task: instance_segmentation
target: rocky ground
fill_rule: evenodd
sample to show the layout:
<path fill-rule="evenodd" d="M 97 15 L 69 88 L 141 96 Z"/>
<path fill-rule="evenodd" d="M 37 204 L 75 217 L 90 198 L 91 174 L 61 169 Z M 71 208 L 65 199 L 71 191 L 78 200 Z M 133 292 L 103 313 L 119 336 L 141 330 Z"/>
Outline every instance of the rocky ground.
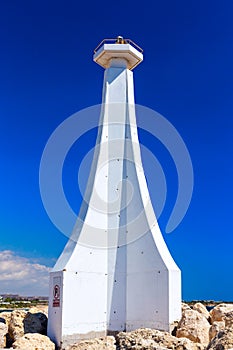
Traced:
<path fill-rule="evenodd" d="M 132 332 L 121 332 L 115 337 L 109 336 L 83 341 L 69 346 L 62 350 L 130 350 L 212 350 L 233 350 L 233 304 L 220 304 L 216 306 L 209 312 L 203 304 L 197 303 L 191 307 L 183 303 L 182 306 L 182 317 L 173 330 L 172 334 L 154 329 L 139 329 Z M 0 350 L 4 348 L 27 350 L 55 350 L 55 346 L 46 335 L 47 323 L 47 308 L 32 308 L 27 312 L 23 310 L 15 310 L 11 312 L 0 312 Z"/>

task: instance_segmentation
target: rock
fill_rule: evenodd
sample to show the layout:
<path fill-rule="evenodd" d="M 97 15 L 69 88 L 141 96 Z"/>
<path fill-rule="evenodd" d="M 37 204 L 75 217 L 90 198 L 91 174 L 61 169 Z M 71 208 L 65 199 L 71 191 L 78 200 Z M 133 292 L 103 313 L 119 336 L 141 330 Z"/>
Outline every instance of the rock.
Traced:
<path fill-rule="evenodd" d="M 117 349 L 120 350 L 126 349 L 131 350 L 129 349 L 136 350 L 163 350 L 167 349 L 186 350 L 203 350 L 204 346 L 201 344 L 191 342 L 189 339 L 181 338 L 177 338 L 173 336 L 169 333 L 157 330 L 151 329 L 140 329 L 130 332 L 121 332 L 118 334 L 116 336 Z"/>
<path fill-rule="evenodd" d="M 27 312 L 23 310 L 14 310 L 11 314 L 10 319 L 8 319 L 8 324 L 9 342 L 11 343 L 15 341 L 20 337 L 21 337 L 26 333 L 39 333 L 45 335 L 46 335 L 47 329 L 47 316 L 41 312 L 38 312 L 38 308 L 29 309 L 31 310 L 31 312 Z"/>
<path fill-rule="evenodd" d="M 35 314 L 36 313 L 40 312 L 44 314 L 48 317 L 48 305 L 37 305 L 39 306 L 34 306 L 30 308 L 28 312 Z"/>
<path fill-rule="evenodd" d="M 225 326 L 225 322 L 223 321 L 218 321 L 220 322 L 214 321 L 209 330 L 209 341 L 210 341 L 216 336 L 218 332 L 224 330 Z"/>
<path fill-rule="evenodd" d="M 47 334 L 47 317 L 44 313 L 40 312 L 38 312 L 34 313 L 28 312 L 25 317 L 23 321 L 24 327 L 24 333 L 39 333 L 45 335 Z M 33 311 L 38 311 L 36 310 L 30 310 Z"/>
<path fill-rule="evenodd" d="M 170 331 L 171 335 L 176 336 L 177 327 L 179 322 L 180 321 L 174 321 L 170 326 Z"/>
<path fill-rule="evenodd" d="M 228 329 L 232 329 L 233 331 L 233 311 L 226 313 L 225 316 L 225 327 Z"/>
<path fill-rule="evenodd" d="M 182 313 L 186 310 L 191 310 L 190 306 L 187 304 L 183 302 L 181 304 Z"/>
<path fill-rule="evenodd" d="M 8 331 L 8 328 L 6 324 L 2 322 L 0 322 L 0 347 L 3 348 L 6 346 L 6 335 Z"/>
<path fill-rule="evenodd" d="M 223 303 L 214 307 L 210 312 L 211 323 L 215 322 L 216 321 L 224 321 L 225 315 L 227 313 L 231 311 L 233 311 L 233 304 L 227 304 Z"/>
<path fill-rule="evenodd" d="M 11 318 L 11 312 L 1 312 L 0 315 L 0 322 L 2 322 L 6 324 L 8 326 L 9 323 Z"/>
<path fill-rule="evenodd" d="M 209 344 L 206 349 L 209 350 L 225 350 L 229 349 L 229 350 L 233 348 L 233 330 L 231 329 L 226 329 L 226 327 L 223 331 L 219 331 L 215 337 L 213 338 Z"/>
<path fill-rule="evenodd" d="M 7 312 L 7 311 L 5 312 L 1 312 L 0 315 L 0 322 L 1 322 L 5 323 L 7 327 L 6 340 L 6 346 L 7 346 L 12 344 L 12 340 L 9 335 L 8 330 L 11 317 L 11 312 Z"/>
<path fill-rule="evenodd" d="M 22 310 L 13 310 L 15 311 L 11 312 L 11 317 L 9 323 L 8 330 L 9 336 L 12 341 L 13 342 L 24 335 L 24 325 L 23 321 L 27 313 L 26 311 Z"/>
<path fill-rule="evenodd" d="M 13 344 L 13 349 L 30 350 L 55 350 L 55 344 L 46 336 L 36 333 L 29 333 L 22 336 L 23 337 L 17 339 Z"/>
<path fill-rule="evenodd" d="M 195 310 L 202 314 L 207 320 L 209 319 L 210 315 L 206 308 L 203 304 L 198 302 L 199 303 L 195 303 L 193 306 L 193 310 Z"/>
<path fill-rule="evenodd" d="M 229 312 L 226 312 L 224 315 L 225 323 L 225 327 L 222 331 L 221 329 L 210 342 L 207 348 L 209 350 L 220 350 L 233 349 L 233 311 Z M 224 323 L 224 321 L 221 322 Z"/>
<path fill-rule="evenodd" d="M 182 313 L 182 317 L 178 324 L 176 333 L 176 337 L 181 338 L 179 337 L 184 337 L 189 339 L 194 342 L 200 343 L 206 346 L 209 342 L 209 331 L 210 325 L 206 318 L 199 312 L 195 310 L 187 309 Z"/>
<path fill-rule="evenodd" d="M 76 344 L 71 345 L 65 348 L 65 350 L 110 350 L 116 350 L 115 342 L 115 338 L 112 336 L 107 336 L 105 337 L 97 338 L 89 340 L 84 340 Z"/>

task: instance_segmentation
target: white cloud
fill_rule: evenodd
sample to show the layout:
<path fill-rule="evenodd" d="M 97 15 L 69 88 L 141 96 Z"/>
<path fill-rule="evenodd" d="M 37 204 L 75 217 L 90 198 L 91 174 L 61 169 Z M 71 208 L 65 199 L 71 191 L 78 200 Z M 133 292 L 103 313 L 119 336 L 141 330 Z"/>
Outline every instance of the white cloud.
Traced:
<path fill-rule="evenodd" d="M 16 255 L 13 251 L 5 250 L 0 252 L 0 294 L 7 293 L 17 294 L 31 296 L 31 295 L 40 296 L 44 296 L 48 295 L 49 273 L 50 268 L 44 265 L 38 263 L 34 263 L 27 258 Z"/>

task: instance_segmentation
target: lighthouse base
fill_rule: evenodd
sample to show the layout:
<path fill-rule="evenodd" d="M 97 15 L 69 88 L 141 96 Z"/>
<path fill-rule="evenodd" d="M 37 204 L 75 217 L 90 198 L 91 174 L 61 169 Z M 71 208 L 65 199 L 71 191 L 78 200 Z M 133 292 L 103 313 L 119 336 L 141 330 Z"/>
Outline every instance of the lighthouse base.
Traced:
<path fill-rule="evenodd" d="M 133 331 L 140 328 L 151 328 L 170 332 L 173 328 L 173 323 L 181 318 L 181 274 L 179 269 L 164 263 L 157 251 L 152 234 L 148 233 L 135 242 L 125 246 L 108 249 L 89 248 L 77 244 L 70 262 L 73 258 L 79 268 L 76 272 L 69 263 L 63 270 L 50 272 L 50 281 L 49 311 L 48 320 L 48 335 L 55 343 L 59 349 L 63 349 L 65 346 L 76 343 L 82 340 L 111 335 L 124 331 Z"/>

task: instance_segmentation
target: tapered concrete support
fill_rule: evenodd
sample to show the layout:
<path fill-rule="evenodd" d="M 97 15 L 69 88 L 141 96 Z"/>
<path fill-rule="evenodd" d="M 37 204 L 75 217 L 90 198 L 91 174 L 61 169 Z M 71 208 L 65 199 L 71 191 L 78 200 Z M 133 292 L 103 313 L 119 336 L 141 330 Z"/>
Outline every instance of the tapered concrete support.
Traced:
<path fill-rule="evenodd" d="M 142 165 L 137 130 L 134 101 L 133 73 L 130 69 L 142 61 L 142 54 L 129 44 L 112 44 L 99 48 L 93 59 L 105 68 L 103 92 L 103 101 L 96 147 L 84 201 L 80 210 L 79 218 L 70 239 L 50 275 L 49 317 L 48 324 L 48 334 L 60 348 L 68 344 L 82 339 L 104 335 L 108 333 L 125 330 L 129 331 L 142 327 L 148 327 L 169 331 L 172 323 L 181 317 L 181 272 L 173 260 L 162 237 L 152 206 Z"/>

